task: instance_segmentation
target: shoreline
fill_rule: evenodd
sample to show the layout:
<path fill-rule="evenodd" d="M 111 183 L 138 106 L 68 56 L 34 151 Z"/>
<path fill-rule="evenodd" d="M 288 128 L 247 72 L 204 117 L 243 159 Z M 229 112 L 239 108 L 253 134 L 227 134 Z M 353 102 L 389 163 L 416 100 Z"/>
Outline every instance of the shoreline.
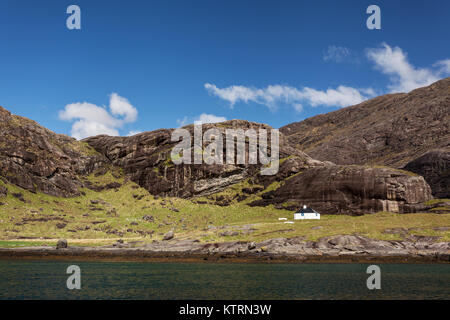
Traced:
<path fill-rule="evenodd" d="M 6 254 L 0 249 L 0 261 L 4 260 L 49 261 L 62 261 L 93 262 L 136 262 L 159 263 L 263 263 L 267 264 L 274 263 L 292 263 L 296 264 L 321 263 L 334 263 L 338 264 L 349 263 L 360 263 L 375 264 L 379 263 L 430 264 L 450 264 L 450 262 L 442 259 L 423 256 L 341 256 L 337 257 L 329 256 L 294 256 L 272 255 L 270 254 L 258 256 L 242 255 L 198 255 L 194 254 L 164 253 L 131 254 L 115 253 L 103 253 L 97 252 L 85 255 L 73 254 L 69 251 L 62 254 L 56 253 L 49 253 L 43 254 L 36 252 L 25 252 L 10 254 Z"/>
<path fill-rule="evenodd" d="M 450 264 L 450 242 L 437 242 L 430 238 L 415 242 L 407 241 L 391 241 L 375 240 L 361 236 L 353 235 L 343 235 L 322 238 L 317 241 L 305 241 L 301 238 L 276 238 L 257 243 L 253 242 L 238 241 L 215 243 L 201 243 L 197 240 L 182 240 L 172 239 L 168 241 L 156 241 L 145 244 L 134 242 L 125 243 L 121 240 L 114 244 L 97 247 L 70 246 L 61 248 L 45 246 L 10 248 L 0 248 L 0 260 L 28 260 L 107 261 L 154 262 L 255 263 L 427 263 Z"/>
<path fill-rule="evenodd" d="M 106 252 L 100 250 L 94 249 L 90 251 L 78 252 L 79 250 L 67 249 L 50 252 L 44 252 L 37 250 L 30 249 L 18 251 L 14 249 L 0 249 L 0 260 L 56 261 L 104 262 L 143 262 L 166 263 L 295 263 L 299 264 L 316 263 L 366 263 L 370 264 L 379 263 L 431 264 L 450 264 L 450 260 L 442 259 L 437 256 L 428 256 L 416 255 L 406 256 L 398 255 L 386 256 L 364 255 L 333 256 L 305 255 L 258 254 L 260 255 L 248 254 L 204 254 L 169 252 L 133 252 L 128 251 Z"/>

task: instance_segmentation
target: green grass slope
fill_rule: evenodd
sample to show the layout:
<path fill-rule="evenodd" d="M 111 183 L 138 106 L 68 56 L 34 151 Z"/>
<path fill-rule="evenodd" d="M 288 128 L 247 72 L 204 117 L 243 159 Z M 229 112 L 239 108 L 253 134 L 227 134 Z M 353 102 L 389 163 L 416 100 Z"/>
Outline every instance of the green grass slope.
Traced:
<path fill-rule="evenodd" d="M 401 240 L 405 233 L 386 233 L 385 229 L 402 229 L 409 234 L 440 236 L 443 241 L 450 241 L 450 214 L 397 214 L 384 212 L 356 217 L 336 215 L 323 216 L 320 221 L 297 221 L 293 224 L 287 224 L 277 219 L 281 217 L 293 221 L 293 212 L 272 207 L 251 207 L 246 204 L 258 198 L 260 193 L 253 194 L 241 202 L 235 201 L 236 195 L 245 195 L 241 189 L 256 186 L 244 181 L 210 197 L 189 199 L 155 197 L 133 182 L 126 179 L 120 170 L 113 168 L 105 174 L 93 174 L 85 178 L 91 184 L 91 188 L 82 188 L 83 195 L 71 198 L 59 198 L 40 193 L 32 193 L 4 181 L 0 181 L 8 190 L 8 195 L 0 199 L 0 247 L 12 247 L 47 244 L 54 245 L 59 238 L 66 238 L 72 245 L 102 245 L 111 243 L 119 239 L 148 242 L 161 239 L 167 231 L 174 230 L 178 239 L 197 239 L 203 242 L 240 240 L 249 241 L 259 241 L 272 238 L 301 236 L 309 240 L 316 240 L 321 237 L 340 234 L 358 234 L 377 239 L 394 240 Z M 228 206 L 214 205 L 220 197 L 232 200 Z"/>

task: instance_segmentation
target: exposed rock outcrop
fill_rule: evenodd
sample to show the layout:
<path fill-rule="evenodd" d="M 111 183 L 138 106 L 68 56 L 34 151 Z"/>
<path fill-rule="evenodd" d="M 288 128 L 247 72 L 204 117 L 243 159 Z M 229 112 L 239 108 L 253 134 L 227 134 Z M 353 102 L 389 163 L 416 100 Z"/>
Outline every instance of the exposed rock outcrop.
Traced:
<path fill-rule="evenodd" d="M 80 194 L 78 188 L 82 185 L 77 176 L 91 173 L 95 168 L 104 164 L 106 159 L 86 144 L 64 135 L 56 134 L 42 127 L 32 120 L 13 115 L 0 106 L 0 175 L 8 181 L 22 188 L 32 192 L 41 191 L 50 195 L 67 197 Z"/>
<path fill-rule="evenodd" d="M 93 259 L 105 258 L 112 259 L 116 257 L 121 260 L 128 258 L 133 260 L 140 259 L 185 259 L 189 261 L 201 260 L 206 261 L 215 261 L 223 259 L 242 261 L 284 260 L 289 261 L 335 261 L 396 262 L 433 262 L 450 263 L 450 242 L 442 242 L 439 238 L 425 237 L 413 240 L 393 241 L 376 240 L 357 235 L 337 235 L 323 238 L 316 241 L 306 241 L 300 237 L 271 239 L 256 243 L 252 242 L 240 241 L 213 243 L 202 243 L 197 240 L 186 240 L 158 241 L 150 243 L 118 243 L 97 248 L 85 247 L 74 247 L 64 250 L 59 250 L 48 247 L 11 248 L 5 249 L 0 248 L 0 257 L 51 257 L 55 256 L 74 257 L 89 257 Z"/>
<path fill-rule="evenodd" d="M 290 146 L 282 134 L 280 138 L 280 167 L 278 173 L 272 176 L 259 176 L 260 165 L 174 165 L 170 159 L 170 152 L 176 143 L 170 141 L 172 130 L 159 130 L 157 131 L 144 133 L 131 137 L 120 137 L 98 136 L 84 140 L 107 157 L 114 164 L 121 167 L 130 178 L 153 194 L 186 197 L 213 194 L 248 178 L 254 183 L 266 187 L 275 182 L 283 182 L 281 187 L 264 195 L 262 200 L 254 201 L 251 205 L 263 205 L 274 204 L 282 208 L 297 209 L 304 204 L 312 205 L 323 214 L 349 214 L 356 215 L 378 211 L 415 212 L 426 208 L 421 203 L 432 198 L 430 188 L 422 177 L 395 169 L 351 166 L 340 166 L 315 160 Z M 268 127 L 264 125 L 235 120 L 219 124 L 223 134 L 225 128 L 238 128 L 242 129 Z M 216 203 L 220 205 L 229 205 L 225 200 Z M 205 131 L 214 125 L 204 125 Z M 191 125 L 188 129 L 193 130 Z"/>
<path fill-rule="evenodd" d="M 433 150 L 412 161 L 405 166 L 404 169 L 418 174 L 424 177 L 430 186 L 433 192 L 433 196 L 437 198 L 450 198 L 450 146 L 449 148 Z"/>
<path fill-rule="evenodd" d="M 222 190 L 227 187 L 242 181 L 247 178 L 258 176 L 262 165 L 249 165 L 247 160 L 245 165 L 222 164 L 224 165 L 190 164 L 174 165 L 171 159 L 171 150 L 178 142 L 171 142 L 172 129 L 163 129 L 155 131 L 142 133 L 131 137 L 113 137 L 102 135 L 88 138 L 83 140 L 104 155 L 115 165 L 123 168 L 125 173 L 134 181 L 154 195 L 166 195 L 182 197 L 191 197 L 197 195 L 209 195 Z M 290 161 L 281 166 L 279 174 L 275 177 L 259 178 L 267 184 L 275 179 L 295 173 L 302 169 L 322 164 L 321 162 L 313 160 L 309 156 L 287 144 L 282 134 L 280 140 L 280 158 L 291 157 Z M 266 125 L 240 120 L 232 120 L 215 125 L 211 124 L 203 124 L 203 133 L 214 127 L 219 129 L 223 137 L 225 151 L 225 129 L 272 129 Z M 191 132 L 191 137 L 194 136 L 192 125 L 185 128 Z M 248 152 L 248 140 L 246 146 Z"/>
<path fill-rule="evenodd" d="M 201 243 L 197 241 L 187 240 L 181 240 L 169 243 L 170 245 L 163 242 L 156 242 L 146 245 L 146 250 L 161 252 L 183 252 L 217 254 L 239 254 L 243 255 L 248 254 L 275 255 L 300 256 L 342 256 L 353 255 L 370 256 L 374 257 L 389 256 L 400 256 L 427 255 L 434 256 L 437 254 L 441 255 L 440 260 L 449 261 L 450 246 L 450 242 L 439 242 L 438 238 L 421 239 L 417 241 L 403 240 L 405 241 L 392 241 L 376 240 L 357 235 L 338 235 L 322 238 L 316 241 L 306 241 L 300 237 L 292 238 L 278 238 L 266 240 L 258 243 L 241 241 L 237 241 L 218 243 Z"/>
<path fill-rule="evenodd" d="M 263 194 L 263 199 L 252 202 L 252 206 L 263 206 L 271 204 L 294 210 L 300 208 L 305 204 L 312 206 L 321 213 L 328 214 L 345 214 L 358 215 L 371 212 L 386 211 L 403 213 L 414 212 L 424 209 L 422 203 L 432 199 L 431 190 L 429 186 L 421 176 L 414 176 L 408 172 L 387 168 L 375 168 L 360 166 L 339 166 L 329 165 L 324 167 L 312 168 L 285 181 L 283 185 L 276 190 Z"/>

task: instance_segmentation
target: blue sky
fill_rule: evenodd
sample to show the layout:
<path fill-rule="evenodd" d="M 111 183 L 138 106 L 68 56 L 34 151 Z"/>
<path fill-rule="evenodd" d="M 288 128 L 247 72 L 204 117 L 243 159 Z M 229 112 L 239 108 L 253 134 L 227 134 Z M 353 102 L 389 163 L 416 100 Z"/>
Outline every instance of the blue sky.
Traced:
<path fill-rule="evenodd" d="M 134 132 L 174 127 L 197 120 L 203 114 L 202 120 L 243 119 L 270 124 L 276 128 L 295 121 L 350 105 L 379 94 L 410 90 L 448 76 L 450 69 L 450 2 L 446 0 L 416 1 L 318 1 L 194 0 L 190 1 L 48 0 L 41 1 L 1 0 L 0 5 L 0 71 L 0 104 L 12 112 L 35 120 L 52 131 L 80 137 L 101 132 L 124 135 Z M 366 7 L 376 3 L 381 9 L 381 30 L 369 30 L 366 26 Z M 67 8 L 71 3 L 81 7 L 81 30 L 70 30 L 66 28 Z"/>

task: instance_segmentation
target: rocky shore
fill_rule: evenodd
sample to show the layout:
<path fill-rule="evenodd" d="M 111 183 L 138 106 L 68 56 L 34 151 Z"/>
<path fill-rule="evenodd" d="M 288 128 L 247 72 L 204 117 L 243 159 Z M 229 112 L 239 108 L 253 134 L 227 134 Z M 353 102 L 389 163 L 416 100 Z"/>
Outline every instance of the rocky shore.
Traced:
<path fill-rule="evenodd" d="M 0 259 L 46 259 L 88 261 L 120 261 L 191 262 L 277 262 L 316 263 L 320 262 L 333 263 L 382 263 L 450 263 L 450 242 L 438 242 L 437 237 L 425 236 L 414 236 L 410 240 L 398 241 L 391 241 L 375 240 L 356 235 L 341 235 L 321 238 L 317 241 L 306 241 L 301 237 L 272 239 L 256 243 L 239 241 L 216 243 L 202 243 L 197 240 L 180 240 L 174 239 L 163 241 L 155 241 L 151 243 L 118 241 L 114 244 L 100 247 L 77 247 L 61 245 L 57 248 L 48 246 L 13 248 L 0 248 Z"/>

